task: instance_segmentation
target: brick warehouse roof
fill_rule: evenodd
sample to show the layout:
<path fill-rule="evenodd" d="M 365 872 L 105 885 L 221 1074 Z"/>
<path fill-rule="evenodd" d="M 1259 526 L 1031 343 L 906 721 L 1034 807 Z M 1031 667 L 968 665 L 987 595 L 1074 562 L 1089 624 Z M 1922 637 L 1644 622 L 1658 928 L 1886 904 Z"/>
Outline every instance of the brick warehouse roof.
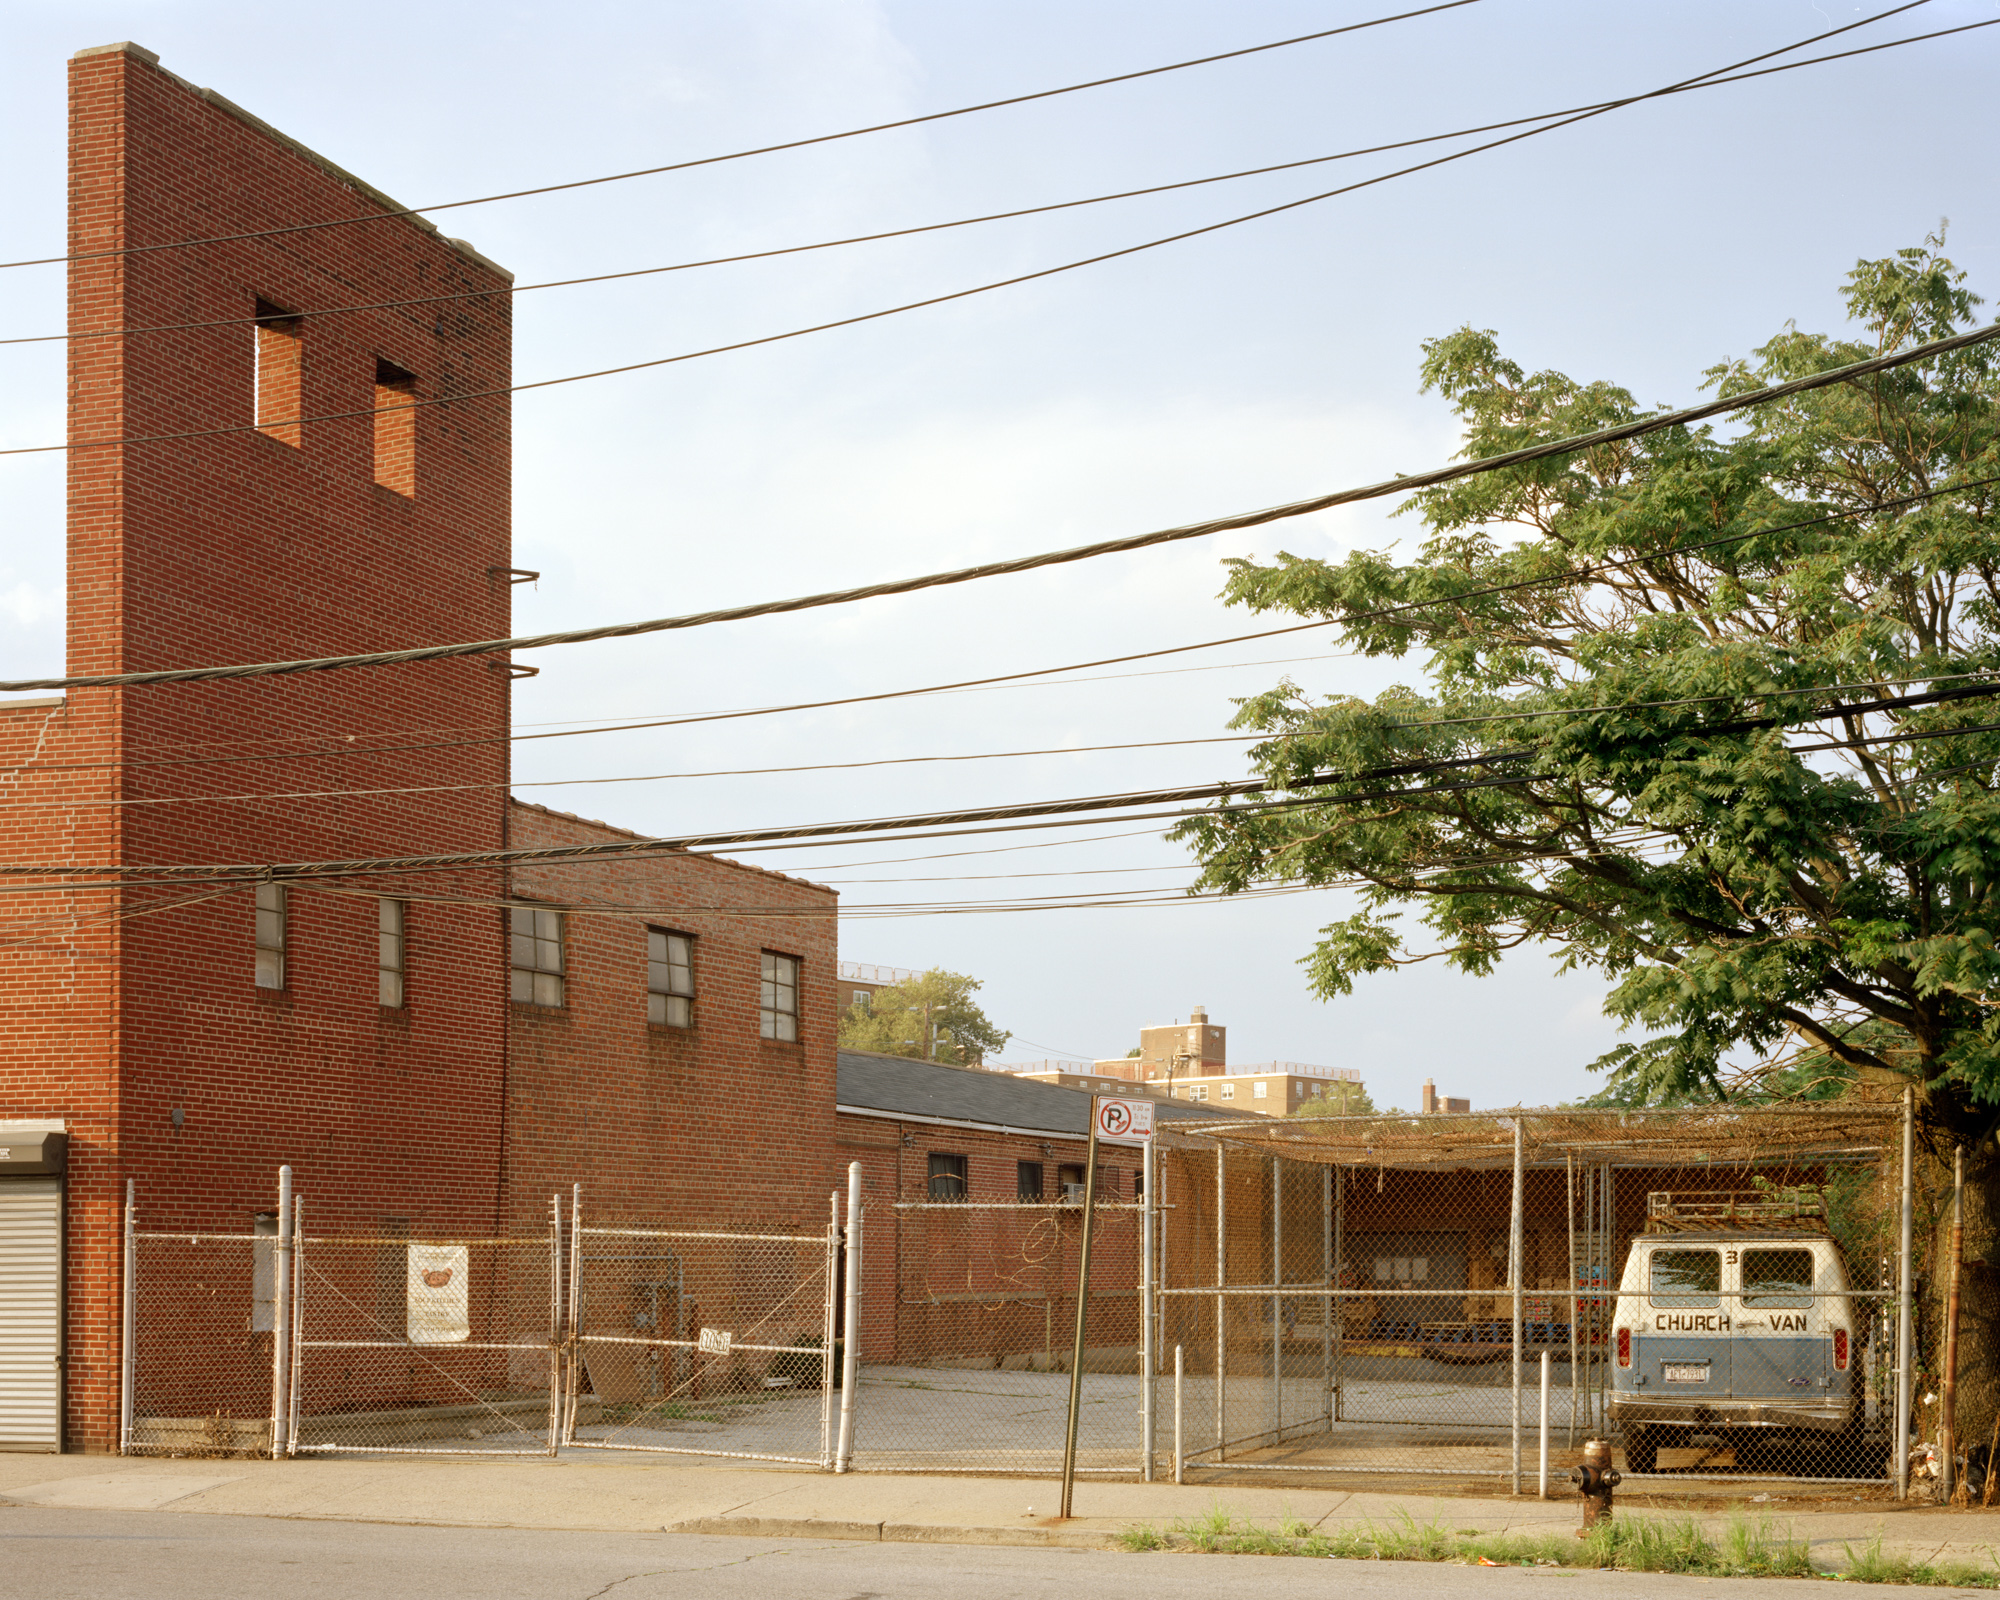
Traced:
<path fill-rule="evenodd" d="M 1084 1091 L 998 1073 L 844 1048 L 838 1052 L 837 1109 L 922 1118 L 1079 1138 L 1089 1136 L 1089 1095 Z M 1159 1100 L 1154 1113 L 1158 1121 L 1191 1121 L 1213 1124 L 1218 1118 L 1214 1108 Z"/>

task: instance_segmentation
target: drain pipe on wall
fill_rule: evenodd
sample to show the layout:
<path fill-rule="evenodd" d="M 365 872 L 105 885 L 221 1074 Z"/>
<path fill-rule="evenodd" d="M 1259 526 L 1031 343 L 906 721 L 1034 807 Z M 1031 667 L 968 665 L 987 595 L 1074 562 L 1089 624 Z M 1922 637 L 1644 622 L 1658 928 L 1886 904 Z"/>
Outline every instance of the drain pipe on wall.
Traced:
<path fill-rule="evenodd" d="M 834 1471 L 843 1474 L 851 1468 L 860 1335 L 862 1192 L 862 1166 L 858 1160 L 849 1164 L 845 1242 L 843 1342 L 841 1383 L 842 1393 Z"/>

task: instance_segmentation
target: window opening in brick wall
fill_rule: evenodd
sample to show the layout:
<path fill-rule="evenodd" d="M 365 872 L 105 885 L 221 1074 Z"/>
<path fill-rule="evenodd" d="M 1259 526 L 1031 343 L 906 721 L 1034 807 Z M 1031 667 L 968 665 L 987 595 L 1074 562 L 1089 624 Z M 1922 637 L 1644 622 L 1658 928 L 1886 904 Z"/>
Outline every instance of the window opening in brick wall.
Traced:
<path fill-rule="evenodd" d="M 404 497 L 414 497 L 416 486 L 416 420 L 414 375 L 378 357 L 374 383 L 374 482 Z"/>
<path fill-rule="evenodd" d="M 1231 1084 L 1225 1084 L 1220 1087 L 1220 1098 L 1226 1100 L 1235 1098 L 1235 1086 Z M 1256 1087 L 1261 1090 L 1261 1084 Z"/>
<path fill-rule="evenodd" d="M 255 301 L 254 340 L 254 389 L 256 429 L 269 437 L 296 448 L 301 445 L 303 341 L 301 318 L 261 298 Z"/>
<path fill-rule="evenodd" d="M 510 932 L 511 1000 L 547 1007 L 562 1007 L 565 1003 L 565 971 L 562 913 L 529 906 L 517 906 L 510 909 Z"/>
<path fill-rule="evenodd" d="M 286 986 L 287 889 L 284 885 L 262 882 L 255 889 L 255 983 L 257 987 L 279 990 Z"/>
<path fill-rule="evenodd" d="M 378 900 L 378 1002 L 381 1007 L 401 1009 L 405 1003 L 405 903 L 385 898 Z"/>
<path fill-rule="evenodd" d="M 871 991 L 865 990 L 856 990 L 851 992 L 851 1004 L 865 1012 L 870 1011 Z"/>
<path fill-rule="evenodd" d="M 1017 1165 L 1017 1199 L 1026 1202 L 1040 1202 L 1044 1197 L 1044 1166 L 1041 1162 L 1019 1161 Z"/>
<path fill-rule="evenodd" d="M 694 1024 L 693 1008 L 695 991 L 692 964 L 693 937 L 658 929 L 648 929 L 648 1022 L 690 1029 Z"/>
<path fill-rule="evenodd" d="M 1084 1180 L 1084 1168 L 1081 1163 L 1057 1165 L 1057 1187 L 1059 1199 L 1066 1204 L 1080 1204 L 1083 1196 Z"/>
<path fill-rule="evenodd" d="M 762 953 L 760 992 L 760 1030 L 762 1038 L 795 1043 L 798 1038 L 798 984 L 799 962 L 797 958 L 766 951 Z"/>
<path fill-rule="evenodd" d="M 1252 1098 L 1267 1098 L 1267 1084 L 1260 1080 L 1254 1083 L 1252 1087 Z"/>
<path fill-rule="evenodd" d="M 967 1157 L 961 1154 L 932 1152 L 928 1156 L 928 1198 L 933 1201 L 962 1201 L 968 1197 Z"/>

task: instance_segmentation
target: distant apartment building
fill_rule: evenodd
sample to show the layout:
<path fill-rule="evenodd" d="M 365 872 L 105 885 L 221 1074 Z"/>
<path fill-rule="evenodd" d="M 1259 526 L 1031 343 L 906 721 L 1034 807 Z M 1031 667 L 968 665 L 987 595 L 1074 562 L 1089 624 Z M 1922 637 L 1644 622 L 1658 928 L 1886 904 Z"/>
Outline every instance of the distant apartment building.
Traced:
<path fill-rule="evenodd" d="M 919 971 L 841 960 L 837 973 L 837 998 L 840 1009 L 845 1010 L 856 1005 L 866 1008 L 872 1005 L 873 998 L 881 989 L 900 986 L 916 980 L 922 975 Z"/>
<path fill-rule="evenodd" d="M 1423 1081 L 1420 1102 L 1420 1112 L 1425 1114 L 1438 1113 L 1469 1113 L 1471 1109 L 1470 1099 L 1441 1097 L 1437 1094 L 1433 1081 L 1428 1078 Z"/>
<path fill-rule="evenodd" d="M 1337 1093 L 1336 1085 L 1361 1083 L 1359 1070 L 1285 1061 L 1232 1064 L 1227 1061 L 1226 1028 L 1210 1022 L 1204 1007 L 1195 1007 L 1186 1022 L 1142 1027 L 1139 1054 L 1090 1062 L 1055 1060 L 995 1064 L 989 1069 L 1096 1093 L 1143 1092 L 1158 1098 L 1210 1104 L 1236 1112 L 1286 1116 L 1318 1092 Z"/>

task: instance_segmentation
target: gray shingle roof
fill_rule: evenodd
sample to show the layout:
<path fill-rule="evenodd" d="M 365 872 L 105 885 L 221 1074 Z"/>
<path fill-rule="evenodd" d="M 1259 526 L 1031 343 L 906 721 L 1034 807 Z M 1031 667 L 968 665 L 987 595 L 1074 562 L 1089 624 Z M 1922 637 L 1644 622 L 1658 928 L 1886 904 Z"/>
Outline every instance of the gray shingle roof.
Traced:
<path fill-rule="evenodd" d="M 1082 1138 L 1089 1133 L 1089 1094 L 1084 1091 L 1009 1075 L 861 1051 L 839 1050 L 837 1104 L 872 1111 L 995 1125 Z M 1230 1114 L 1214 1107 L 1159 1100 L 1155 1110 L 1156 1121 L 1215 1121 Z"/>

